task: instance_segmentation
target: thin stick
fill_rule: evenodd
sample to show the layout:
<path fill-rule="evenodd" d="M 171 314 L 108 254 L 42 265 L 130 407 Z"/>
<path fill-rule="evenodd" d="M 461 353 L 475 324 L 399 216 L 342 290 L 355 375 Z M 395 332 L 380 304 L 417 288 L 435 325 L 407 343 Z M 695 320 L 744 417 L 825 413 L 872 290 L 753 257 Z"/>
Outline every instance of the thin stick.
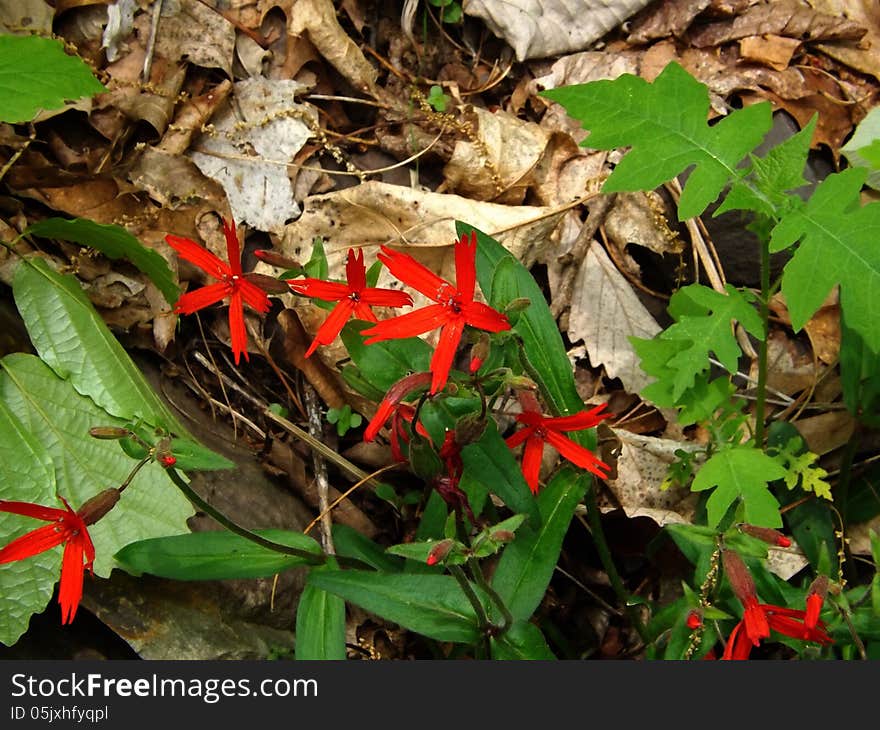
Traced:
<path fill-rule="evenodd" d="M 352 493 L 372 479 L 387 471 L 394 469 L 399 468 L 400 464 L 394 463 L 381 468 L 369 475 L 365 478 L 360 480 L 329 504 L 325 511 L 321 513 L 307 525 L 303 531 L 305 535 L 328 513 L 344 500 Z"/>
<path fill-rule="evenodd" d="M 336 555 L 332 537 L 332 521 L 329 506 L 329 484 L 326 463 L 318 451 L 312 450 L 313 467 L 317 488 L 319 513 L 320 511 L 321 542 L 325 552 L 330 555 Z M 311 384 L 304 385 L 305 401 L 309 422 L 309 431 L 312 437 L 320 440 L 323 436 L 323 424 L 317 395 Z"/>

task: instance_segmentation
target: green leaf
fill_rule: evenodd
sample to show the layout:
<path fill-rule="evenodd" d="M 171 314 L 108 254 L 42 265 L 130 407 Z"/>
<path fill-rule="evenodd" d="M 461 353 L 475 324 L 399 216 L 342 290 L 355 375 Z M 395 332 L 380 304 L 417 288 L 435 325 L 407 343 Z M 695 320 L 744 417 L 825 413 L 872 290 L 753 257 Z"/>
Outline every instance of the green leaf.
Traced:
<path fill-rule="evenodd" d="M 177 460 L 175 466 L 179 471 L 207 471 L 236 469 L 235 463 L 192 440 L 176 437 L 171 439 L 171 452 Z"/>
<path fill-rule="evenodd" d="M 527 621 L 521 621 L 513 623 L 507 632 L 497 637 L 491 637 L 490 641 L 491 657 L 495 660 L 556 660 L 555 656 L 549 647 L 542 633 L 538 627 Z"/>
<path fill-rule="evenodd" d="M 128 571 L 137 574 L 148 573 L 156 576 L 178 580 L 213 580 L 269 577 L 288 569 L 309 564 L 304 558 L 274 551 L 226 530 L 215 530 L 142 540 L 128 545 L 116 554 L 117 561 Z M 254 530 L 258 535 L 272 541 L 320 555 L 320 546 L 311 538 L 299 532 L 276 529 Z"/>
<path fill-rule="evenodd" d="M 11 410 L 0 399 L 0 479 L 3 500 L 31 502 L 50 507 L 63 507 L 56 496 L 54 464 L 44 446 L 23 425 Z M 54 585 L 60 574 L 61 549 L 57 548 L 28 558 L 0 566 L 0 642 L 11 647 L 27 629 L 31 615 L 42 611 L 52 597 Z M 4 544 L 47 523 L 21 516 L 0 512 L 0 534 Z"/>
<path fill-rule="evenodd" d="M 345 634 L 345 603 L 342 599 L 308 583 L 301 594 L 297 608 L 296 621 L 296 635 L 295 656 L 296 660 L 342 660 L 346 659 Z M 313 572 L 318 572 L 329 568 L 313 568 Z"/>
<path fill-rule="evenodd" d="M 577 505 L 584 495 L 587 477 L 576 473 L 571 467 L 564 467 L 537 496 L 537 503 L 541 518 L 540 528 L 534 529 L 526 524 L 519 529 L 516 539 L 505 547 L 493 577 L 492 585 L 504 601 L 516 620 L 527 620 L 540 603 L 548 586 L 560 554 L 562 543 Z"/>
<path fill-rule="evenodd" d="M 25 233 L 46 238 L 72 241 L 98 250 L 111 259 L 125 258 L 151 279 L 164 296 L 169 305 L 174 305 L 181 293 L 167 262 L 158 252 L 146 247 L 134 236 L 120 226 L 100 224 L 84 219 L 67 220 L 60 218 L 49 218 L 29 226 Z"/>
<path fill-rule="evenodd" d="M 40 356 L 58 376 L 69 380 L 78 393 L 89 396 L 99 406 L 112 415 L 128 421 L 140 419 L 154 426 L 161 425 L 184 437 L 189 433 L 168 410 L 97 313 L 74 277 L 61 275 L 54 271 L 40 257 L 23 262 L 17 267 L 13 283 L 13 292 L 17 306 L 26 324 L 31 340 Z"/>
<path fill-rule="evenodd" d="M 313 240 L 313 245 L 310 258 L 303 268 L 308 277 L 324 280 L 327 280 L 329 275 L 329 269 L 322 238 L 316 236 Z"/>
<path fill-rule="evenodd" d="M 880 109 L 874 108 L 867 115 L 858 125 L 849 141 L 839 150 L 846 157 L 851 166 L 868 169 L 866 184 L 875 189 L 880 189 Z"/>
<path fill-rule="evenodd" d="M 6 356 L 0 363 L 0 398 L 32 437 L 41 444 L 53 462 L 58 494 L 65 497 L 75 509 L 103 489 L 124 483 L 135 463 L 121 451 L 115 442 L 91 438 L 88 433 L 90 427 L 98 425 L 123 427 L 126 422 L 111 417 L 90 399 L 79 395 L 68 381 L 60 379 L 45 363 L 31 355 L 17 353 Z M 191 505 L 171 482 L 164 469 L 153 462 L 142 468 L 123 494 L 119 504 L 89 530 L 96 549 L 95 574 L 106 578 L 114 566 L 113 555 L 125 545 L 139 540 L 188 531 L 186 520 L 194 513 Z"/>
<path fill-rule="evenodd" d="M 42 110 L 52 110 L 62 107 L 67 100 L 76 100 L 105 91 L 104 86 L 98 82 L 87 65 L 80 58 L 66 54 L 60 41 L 33 36 L 0 35 L 0 121 L 14 123 L 31 121 Z"/>
<path fill-rule="evenodd" d="M 419 338 L 408 338 L 389 340 L 375 343 L 368 346 L 363 344 L 364 338 L 360 333 L 373 323 L 354 320 L 345 325 L 341 333 L 341 337 L 348 352 L 364 379 L 383 394 L 396 382 L 409 373 L 429 371 L 432 352 L 432 348 L 424 341 Z"/>
<path fill-rule="evenodd" d="M 391 574 L 361 571 L 311 571 L 307 583 L 340 596 L 368 611 L 411 630 L 439 641 L 474 643 L 479 638 L 474 610 L 455 579 L 450 576 L 427 574 Z"/>
<path fill-rule="evenodd" d="M 859 206 L 859 194 L 865 178 L 864 169 L 850 169 L 829 176 L 819 185 L 806 205 L 800 210 L 789 213 L 774 228 L 771 235 L 771 250 L 778 251 L 800 239 L 801 243 L 783 270 L 782 288 L 794 330 L 800 330 L 822 303 L 835 285 L 840 285 L 841 305 L 848 327 L 863 339 L 865 347 L 872 352 L 880 352 L 880 329 L 876 325 L 876 312 L 880 310 L 880 234 L 880 202 Z"/>
<path fill-rule="evenodd" d="M 584 144 L 592 148 L 609 150 L 620 147 L 632 147 L 604 184 L 603 192 L 651 190 L 694 166 L 682 193 L 679 204 L 679 219 L 684 220 L 699 215 L 714 201 L 729 182 L 737 177 L 737 166 L 762 140 L 772 126 L 771 106 L 767 103 L 756 104 L 733 112 L 716 124 L 708 125 L 709 97 L 706 87 L 673 62 L 666 66 L 652 84 L 627 73 L 612 81 L 600 81 L 545 91 L 541 94 L 563 105 L 570 116 L 580 121 L 591 132 Z"/>
<path fill-rule="evenodd" d="M 711 456 L 698 471 L 691 488 L 694 492 L 715 488 L 706 505 L 709 527 L 717 527 L 729 509 L 738 499 L 742 501 L 745 521 L 753 525 L 771 527 L 782 527 L 782 522 L 779 511 L 779 504 L 768 488 L 768 482 L 784 478 L 787 472 L 777 461 L 758 449 L 748 446 L 736 446 L 718 452 Z"/>
<path fill-rule="evenodd" d="M 402 568 L 403 561 L 386 553 L 384 548 L 349 526 L 337 523 L 332 526 L 332 533 L 335 547 L 338 555 L 358 559 L 379 571 L 396 572 Z"/>
<path fill-rule="evenodd" d="M 864 424 L 872 428 L 880 428 L 880 350 L 868 348 L 863 337 L 848 326 L 848 315 L 844 310 L 841 320 L 840 367 L 844 402 L 849 412 Z"/>

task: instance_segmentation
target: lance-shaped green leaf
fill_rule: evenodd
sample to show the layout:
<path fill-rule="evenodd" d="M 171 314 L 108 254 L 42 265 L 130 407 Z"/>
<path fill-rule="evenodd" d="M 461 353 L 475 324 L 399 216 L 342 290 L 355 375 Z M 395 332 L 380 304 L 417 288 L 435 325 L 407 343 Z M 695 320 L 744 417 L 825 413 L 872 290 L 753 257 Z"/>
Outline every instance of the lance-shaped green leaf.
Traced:
<path fill-rule="evenodd" d="M 579 474 L 572 468 L 564 467 L 537 496 L 537 503 L 541 518 L 540 528 L 533 529 L 526 523 L 517 531 L 516 538 L 505 547 L 493 577 L 492 584 L 516 620 L 527 620 L 540 603 L 548 586 L 560 554 L 562 543 L 577 505 L 584 495 L 587 477 Z"/>
<path fill-rule="evenodd" d="M 121 485 L 136 464 L 113 442 L 89 437 L 89 429 L 95 425 L 124 427 L 125 422 L 110 416 L 90 399 L 77 393 L 69 381 L 60 378 L 36 356 L 17 353 L 0 360 L 0 398 L 28 432 L 41 444 L 53 462 L 59 496 L 63 496 L 76 508 L 104 489 Z M 164 469 L 150 462 L 140 470 L 124 493 L 118 505 L 90 529 L 96 552 L 94 570 L 98 576 L 107 577 L 114 564 L 113 555 L 125 545 L 142 539 L 187 532 L 186 520 L 194 513 L 191 505 L 170 481 Z"/>
<path fill-rule="evenodd" d="M 88 396 L 111 415 L 128 420 L 140 419 L 152 425 L 162 425 L 182 436 L 188 435 L 187 431 L 169 411 L 95 310 L 75 278 L 58 274 L 42 259 L 36 258 L 20 264 L 15 272 L 13 292 L 17 306 L 25 322 L 31 339 L 40 356 L 58 376 L 69 380 L 78 393 Z"/>
<path fill-rule="evenodd" d="M 327 592 L 312 584 L 307 584 L 301 594 L 297 608 L 296 621 L 296 635 L 295 656 L 296 660 L 342 660 L 346 659 L 345 634 L 345 602 L 338 596 Z M 314 568 L 313 572 L 321 572 L 325 568 Z"/>
<path fill-rule="evenodd" d="M 360 560 L 379 571 L 392 572 L 400 571 L 404 563 L 400 558 L 387 554 L 384 548 L 371 540 L 358 531 L 346 525 L 336 523 L 332 528 L 332 535 L 337 554 L 341 556 Z"/>
<path fill-rule="evenodd" d="M 49 218 L 29 226 L 25 233 L 47 238 L 71 241 L 99 250 L 110 259 L 125 258 L 151 279 L 172 307 L 181 293 L 168 264 L 159 253 L 145 246 L 134 236 L 120 226 L 109 224 L 101 224 L 85 219 L 68 220 L 60 218 Z"/>
<path fill-rule="evenodd" d="M 270 577 L 285 570 L 309 564 L 305 558 L 275 551 L 226 530 L 219 530 L 168 536 L 143 540 L 129 544 L 116 554 L 117 561 L 130 572 L 137 574 L 144 573 L 177 580 L 214 580 Z M 299 532 L 277 529 L 254 530 L 258 535 L 274 542 L 319 555 L 320 547 L 313 539 Z"/>
<path fill-rule="evenodd" d="M 785 477 L 787 472 L 780 463 L 760 450 L 749 446 L 736 446 L 718 452 L 708 459 L 698 472 L 691 487 L 694 492 L 715 488 L 706 505 L 709 527 L 717 527 L 729 509 L 737 500 L 741 500 L 744 510 L 744 521 L 753 525 L 769 527 L 782 527 L 782 521 L 779 511 L 780 505 L 769 489 L 768 483 Z"/>
<path fill-rule="evenodd" d="M 14 123 L 31 121 L 41 110 L 52 110 L 62 107 L 67 100 L 76 100 L 105 91 L 104 86 L 95 78 L 87 65 L 80 59 L 65 53 L 63 44 L 56 40 L 34 36 L 7 35 L 0 35 L 0 121 Z"/>
<path fill-rule="evenodd" d="M 30 502 L 50 507 L 62 507 L 56 495 L 54 465 L 43 445 L 23 425 L 0 399 L 0 479 L 3 500 Z M 59 576 L 61 561 L 59 548 L 21 560 L 0 566 L 0 643 L 10 646 L 27 630 L 31 614 L 41 612 L 51 599 L 55 583 Z M 0 547 L 29 531 L 47 524 L 30 518 L 0 512 Z"/>
<path fill-rule="evenodd" d="M 556 659 L 539 628 L 535 625 L 526 621 L 520 621 L 514 623 L 505 634 L 490 639 L 490 645 L 492 660 L 552 660 Z"/>
<path fill-rule="evenodd" d="M 880 309 L 880 228 L 880 202 L 859 206 L 859 194 L 865 179 L 865 169 L 849 169 L 828 177 L 820 184 L 804 207 L 785 216 L 772 231 L 771 250 L 778 252 L 800 239 L 800 244 L 783 271 L 782 289 L 788 308 L 793 329 L 800 330 L 822 303 L 835 285 L 840 285 L 841 304 L 848 327 L 861 337 L 869 351 L 880 352 L 880 334 L 876 314 Z"/>
<path fill-rule="evenodd" d="M 360 331 L 369 327 L 372 323 L 355 320 L 347 323 L 341 332 L 341 338 L 350 356 L 359 369 L 362 376 L 372 386 L 384 393 L 396 382 L 409 373 L 429 370 L 432 350 L 426 342 L 417 337 L 389 340 L 366 345 Z"/>
<path fill-rule="evenodd" d="M 474 609 L 453 576 L 426 574 L 390 574 L 350 570 L 346 571 L 311 571 L 307 584 L 331 592 L 364 609 L 408 629 L 440 641 L 475 643 L 479 637 Z M 488 604 L 483 596 L 483 606 Z"/>
<path fill-rule="evenodd" d="M 544 91 L 543 95 L 563 105 L 570 116 L 580 121 L 590 134 L 584 144 L 592 148 L 609 150 L 620 147 L 632 147 L 604 184 L 602 192 L 652 190 L 693 166 L 679 202 L 679 219 L 683 220 L 699 215 L 716 199 L 727 184 L 737 178 L 737 165 L 760 143 L 772 125 L 771 106 L 767 103 L 756 104 L 733 112 L 716 124 L 709 125 L 709 95 L 706 87 L 673 62 L 666 66 L 653 83 L 627 73 L 612 81 L 599 81 Z"/>

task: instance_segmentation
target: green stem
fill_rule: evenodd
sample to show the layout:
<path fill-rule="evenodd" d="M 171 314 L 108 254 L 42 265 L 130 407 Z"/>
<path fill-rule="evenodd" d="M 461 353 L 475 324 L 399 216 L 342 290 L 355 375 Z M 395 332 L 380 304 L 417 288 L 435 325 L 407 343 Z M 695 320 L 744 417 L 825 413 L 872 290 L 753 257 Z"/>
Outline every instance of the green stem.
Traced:
<path fill-rule="evenodd" d="M 502 634 L 506 632 L 512 624 L 514 619 L 510 611 L 501 597 L 493 587 L 487 581 L 477 560 L 473 558 L 468 560 L 468 566 L 477 584 L 490 598 L 498 608 L 502 615 L 503 623 L 497 627 L 497 633 Z"/>
<path fill-rule="evenodd" d="M 601 524 L 601 517 L 595 494 L 595 480 L 591 479 L 584 498 L 588 522 L 594 544 L 603 567 L 618 600 L 623 606 L 632 624 L 644 644 L 650 644 L 651 638 L 639 615 L 637 607 L 630 603 L 630 597 L 617 570 Z"/>
<path fill-rule="evenodd" d="M 760 278 L 761 290 L 759 302 L 759 314 L 762 324 L 762 336 L 759 341 L 758 354 L 758 365 L 757 388 L 755 406 L 755 442 L 758 449 L 763 448 L 765 428 L 766 395 L 768 367 L 769 309 L 769 299 L 771 295 L 770 274 L 770 261 L 769 238 L 765 236 L 760 236 Z"/>
<path fill-rule="evenodd" d="M 274 552 L 295 556 L 304 559 L 311 565 L 321 565 L 326 563 L 326 556 L 288 546 L 269 540 L 239 525 L 209 504 L 190 487 L 179 475 L 175 469 L 169 467 L 166 472 L 172 481 L 193 504 L 231 532 Z"/>

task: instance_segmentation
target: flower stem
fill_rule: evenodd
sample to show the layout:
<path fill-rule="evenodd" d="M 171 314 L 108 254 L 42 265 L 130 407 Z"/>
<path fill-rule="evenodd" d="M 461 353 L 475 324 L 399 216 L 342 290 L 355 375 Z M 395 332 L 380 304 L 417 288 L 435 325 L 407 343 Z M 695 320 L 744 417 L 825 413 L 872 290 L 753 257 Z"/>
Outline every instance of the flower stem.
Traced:
<path fill-rule="evenodd" d="M 479 631 L 485 640 L 494 632 L 494 627 L 488 617 L 484 607 L 460 565 L 449 565 L 449 570 L 458 583 L 474 609 L 477 617 Z"/>
<path fill-rule="evenodd" d="M 509 629 L 513 622 L 513 616 L 504 601 L 494 588 L 487 581 L 477 560 L 473 558 L 468 560 L 468 566 L 476 583 L 490 598 L 502 614 L 503 622 L 500 626 L 497 626 L 497 634 L 503 634 Z"/>
<path fill-rule="evenodd" d="M 758 448 L 763 448 L 765 432 L 765 418 L 768 363 L 769 313 L 769 300 L 771 295 L 770 276 L 770 260 L 769 237 L 762 235 L 760 239 L 760 279 L 761 291 L 759 301 L 759 314 L 762 325 L 762 335 L 759 342 L 758 351 L 758 373 L 757 377 L 755 409 L 755 443 Z"/>

